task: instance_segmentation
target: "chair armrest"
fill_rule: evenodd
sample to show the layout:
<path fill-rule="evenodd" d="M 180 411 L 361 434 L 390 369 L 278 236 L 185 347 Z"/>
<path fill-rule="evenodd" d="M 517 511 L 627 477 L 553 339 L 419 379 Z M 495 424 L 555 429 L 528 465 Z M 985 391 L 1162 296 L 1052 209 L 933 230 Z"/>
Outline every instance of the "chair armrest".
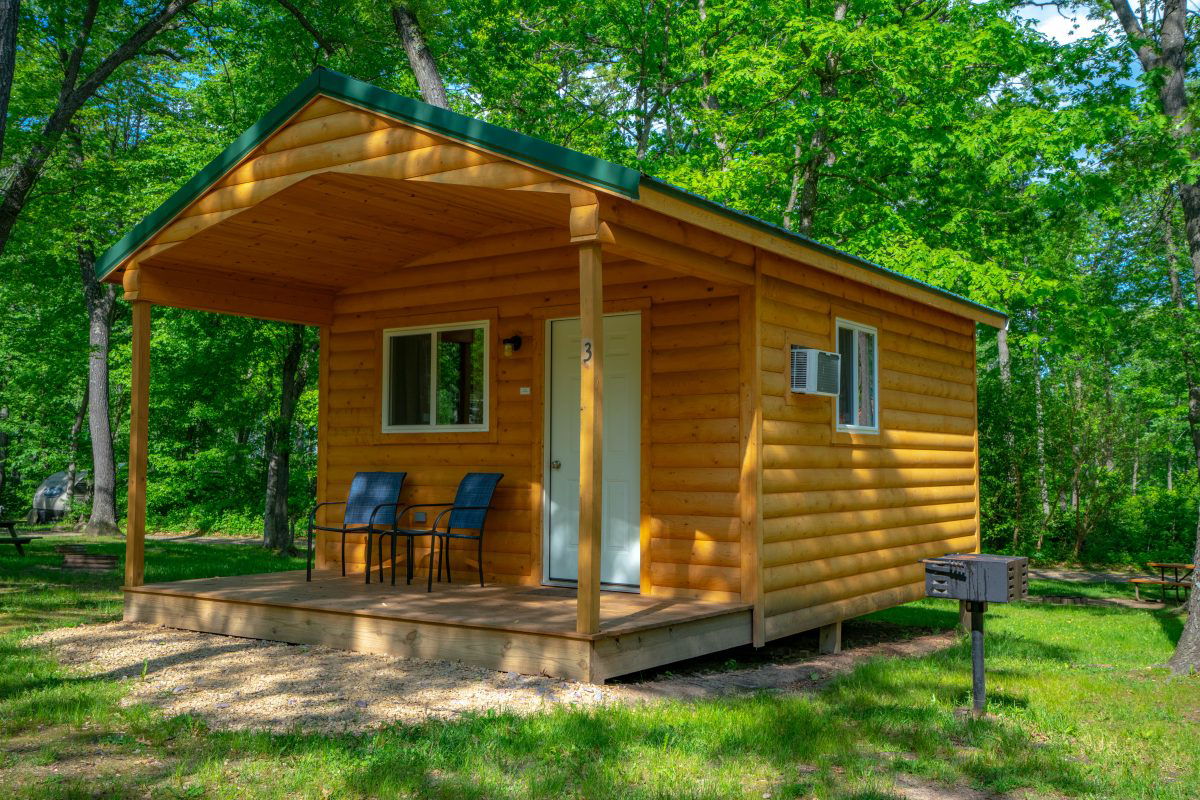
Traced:
<path fill-rule="evenodd" d="M 311 529 L 315 524 L 315 518 L 318 510 L 324 506 L 345 505 L 347 501 L 327 501 L 315 504 L 310 513 L 309 518 L 309 528 Z"/>
<path fill-rule="evenodd" d="M 386 503 L 378 505 L 373 509 L 368 522 L 368 528 L 374 531 L 376 514 L 383 508 L 394 508 L 398 510 L 394 517 L 392 525 L 393 529 L 396 528 L 399 517 L 405 510 L 405 504 L 398 502 L 393 503 Z"/>
<path fill-rule="evenodd" d="M 464 510 L 490 510 L 492 506 L 472 506 L 445 504 L 452 506 L 439 514 L 435 520 L 431 529 L 435 531 L 442 518 L 455 511 Z M 447 525 L 446 534 L 451 531 Z"/>

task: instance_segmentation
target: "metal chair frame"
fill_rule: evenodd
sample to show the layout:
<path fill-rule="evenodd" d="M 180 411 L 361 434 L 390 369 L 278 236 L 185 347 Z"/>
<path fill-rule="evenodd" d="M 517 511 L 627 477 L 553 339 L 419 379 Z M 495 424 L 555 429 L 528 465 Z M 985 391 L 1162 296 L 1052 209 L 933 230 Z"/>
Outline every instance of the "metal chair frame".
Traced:
<path fill-rule="evenodd" d="M 477 540 L 477 564 L 480 587 L 485 585 L 482 561 L 482 549 L 488 511 L 492 505 L 462 505 L 455 502 L 416 504 L 407 506 L 397 515 L 394 530 L 382 532 L 379 543 L 379 572 L 381 581 L 383 574 L 383 536 L 391 536 L 392 584 L 395 585 L 396 539 L 400 536 L 406 537 L 406 581 L 410 585 L 414 575 L 415 539 L 422 536 L 431 536 L 429 570 L 427 591 L 432 591 L 435 548 L 437 552 L 437 576 L 440 581 L 444 561 L 448 581 L 452 580 L 448 547 L 449 539 Z M 403 515 L 419 509 L 443 508 L 428 529 L 400 528 L 399 523 Z M 478 528 L 465 528 L 451 529 L 450 524 L 456 512 L 470 512 L 481 511 Z M 488 501 L 503 476 L 495 473 L 469 473 L 462 481 L 466 481 L 471 477 L 484 475 L 495 478 L 488 493 Z M 457 533 L 456 530 L 475 530 L 475 534 Z M 445 530 L 439 530 L 443 519 L 447 519 Z M 442 542 L 441 548 L 437 547 L 439 538 Z M 460 481 L 460 493 L 464 487 Z"/>
<path fill-rule="evenodd" d="M 370 583 L 371 553 L 371 537 L 375 534 L 384 534 L 390 532 L 383 528 L 376 528 L 376 518 L 380 511 L 386 508 L 393 508 L 392 527 L 396 528 L 396 522 L 403 513 L 404 504 L 399 502 L 377 504 L 372 510 L 365 525 L 357 523 L 355 527 L 348 527 L 344 520 L 339 527 L 316 525 L 316 516 L 320 508 L 334 506 L 346 506 L 350 502 L 350 498 L 342 501 L 328 501 L 315 504 L 309 515 L 308 526 L 308 539 L 306 551 L 306 581 L 311 581 L 313 560 L 313 531 L 337 532 L 341 534 L 341 575 L 346 576 L 346 533 L 367 533 L 364 576 L 365 583 Z M 403 487 L 404 478 L 402 476 L 398 489 Z"/>

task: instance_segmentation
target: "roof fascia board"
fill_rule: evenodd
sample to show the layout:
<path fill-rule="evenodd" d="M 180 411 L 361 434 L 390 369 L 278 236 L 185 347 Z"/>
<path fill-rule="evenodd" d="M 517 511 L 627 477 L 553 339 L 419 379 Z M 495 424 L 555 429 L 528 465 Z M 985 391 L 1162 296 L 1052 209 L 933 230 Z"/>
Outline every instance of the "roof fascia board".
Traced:
<path fill-rule="evenodd" d="M 691 207 L 700 213 L 688 214 L 691 222 L 747 243 L 761 247 L 782 256 L 792 258 L 860 282 L 877 283 L 863 278 L 877 276 L 884 279 L 894 293 L 902 286 L 909 291 L 899 293 L 942 310 L 997 328 L 1007 325 L 1007 316 L 1002 312 L 795 233 L 750 215 L 736 211 L 670 184 L 644 175 L 638 203 L 676 218 L 682 218 L 680 204 Z M 719 225 L 721 217 L 735 225 Z M 827 261 L 837 266 L 831 269 Z"/>

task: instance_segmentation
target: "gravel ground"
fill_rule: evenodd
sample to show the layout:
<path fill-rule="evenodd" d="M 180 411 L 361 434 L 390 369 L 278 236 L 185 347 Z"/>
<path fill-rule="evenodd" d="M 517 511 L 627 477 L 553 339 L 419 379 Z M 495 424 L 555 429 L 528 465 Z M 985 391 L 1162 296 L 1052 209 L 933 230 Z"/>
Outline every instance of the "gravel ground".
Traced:
<path fill-rule="evenodd" d="M 126 681 L 131 689 L 123 704 L 145 702 L 171 714 L 196 714 L 218 729 L 314 730 L 328 732 L 369 729 L 392 722 L 415 723 L 431 718 L 448 719 L 469 712 L 496 710 L 528 713 L 558 705 L 596 705 L 613 699 L 603 687 L 549 678 L 506 673 L 456 663 L 408 659 L 178 630 L 139 624 L 118 622 L 53 630 L 30 639 L 29 643 L 52 648 L 59 661 L 82 674 Z"/>
<path fill-rule="evenodd" d="M 877 641 L 833 655 L 797 657 L 786 663 L 767 663 L 742 669 L 666 675 L 646 681 L 602 686 L 493 670 L 457 663 L 408 659 L 186 631 L 134 623 L 118 622 L 50 630 L 27 641 L 50 650 L 60 662 L 78 674 L 126 681 L 130 689 L 122 704 L 147 703 L 170 715 L 195 714 L 215 729 L 304 730 L 330 733 L 367 730 L 395 722 L 412 723 L 492 710 L 528 714 L 559 706 L 592 707 L 611 703 L 690 699 L 753 691 L 811 691 L 868 658 L 917 656 L 952 644 L 955 634 L 941 633 L 889 641 Z"/>

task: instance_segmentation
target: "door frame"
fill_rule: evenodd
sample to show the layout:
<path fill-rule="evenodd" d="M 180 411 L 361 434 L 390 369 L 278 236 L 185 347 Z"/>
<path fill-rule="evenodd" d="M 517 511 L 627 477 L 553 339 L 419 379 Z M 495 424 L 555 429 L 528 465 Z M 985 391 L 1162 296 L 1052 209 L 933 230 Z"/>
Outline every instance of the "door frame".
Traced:
<path fill-rule="evenodd" d="M 639 571 L 639 586 L 601 584 L 601 590 L 643 594 L 651 594 L 650 571 L 650 538 L 651 532 L 649 507 L 650 483 L 650 417 L 651 383 L 650 315 L 651 303 L 649 298 L 634 298 L 627 300 L 604 303 L 604 317 L 638 314 L 640 318 L 641 415 L 639 441 L 639 530 L 640 536 Z M 580 317 L 577 305 L 535 308 L 534 315 L 542 324 L 541 373 L 538 377 L 539 393 L 536 411 L 541 417 L 539 452 L 535 457 L 540 462 L 541 490 L 538 494 L 541 533 L 538 539 L 537 571 L 533 577 L 540 586 L 575 587 L 577 582 L 549 580 L 550 500 L 550 430 L 552 409 L 550 372 L 552 352 L 551 339 L 553 322 Z"/>

